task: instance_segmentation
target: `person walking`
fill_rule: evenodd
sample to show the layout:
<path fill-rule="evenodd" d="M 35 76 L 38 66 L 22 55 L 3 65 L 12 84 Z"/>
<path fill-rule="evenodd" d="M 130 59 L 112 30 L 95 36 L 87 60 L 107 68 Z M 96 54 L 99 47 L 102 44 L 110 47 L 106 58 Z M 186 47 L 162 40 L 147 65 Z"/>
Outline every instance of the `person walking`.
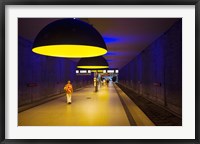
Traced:
<path fill-rule="evenodd" d="M 68 81 L 64 88 L 64 89 L 66 93 L 67 103 L 70 104 L 71 104 L 72 100 L 73 87 L 70 81 Z"/>
<path fill-rule="evenodd" d="M 109 79 L 106 80 L 107 86 L 109 85 Z"/>

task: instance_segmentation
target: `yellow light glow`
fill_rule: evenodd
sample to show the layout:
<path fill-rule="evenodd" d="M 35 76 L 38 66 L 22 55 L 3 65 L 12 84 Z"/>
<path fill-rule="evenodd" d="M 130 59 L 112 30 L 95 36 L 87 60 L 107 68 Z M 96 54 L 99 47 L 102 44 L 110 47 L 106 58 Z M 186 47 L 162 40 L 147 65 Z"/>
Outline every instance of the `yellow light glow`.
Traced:
<path fill-rule="evenodd" d="M 76 58 L 80 58 L 93 57 L 103 55 L 107 53 L 107 50 L 103 48 L 93 46 L 79 45 L 48 45 L 50 46 L 45 46 L 37 47 L 33 48 L 32 51 L 38 54 L 49 56 L 58 57 Z"/>
<path fill-rule="evenodd" d="M 88 69 L 99 69 L 108 68 L 108 66 L 77 66 L 77 68 Z"/>

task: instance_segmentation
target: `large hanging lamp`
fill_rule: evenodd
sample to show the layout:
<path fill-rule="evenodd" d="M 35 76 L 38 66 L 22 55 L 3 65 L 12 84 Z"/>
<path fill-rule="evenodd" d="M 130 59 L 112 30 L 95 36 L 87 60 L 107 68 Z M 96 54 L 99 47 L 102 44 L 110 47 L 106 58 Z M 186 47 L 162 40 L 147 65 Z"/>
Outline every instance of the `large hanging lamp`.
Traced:
<path fill-rule="evenodd" d="M 109 66 L 105 58 L 101 56 L 97 56 L 99 57 L 84 58 L 81 58 L 77 64 L 77 68 L 80 69 L 92 69 L 94 70 L 107 69 L 109 68 Z"/>
<path fill-rule="evenodd" d="M 38 34 L 35 39 L 33 45 L 32 51 L 38 54 L 49 56 L 60 57 L 72 58 L 76 58 L 93 57 L 103 55 L 108 52 L 107 51 L 106 45 L 104 41 L 104 40 L 98 31 L 91 25 L 87 23 L 77 19 L 62 19 L 53 22 L 44 27 Z"/>

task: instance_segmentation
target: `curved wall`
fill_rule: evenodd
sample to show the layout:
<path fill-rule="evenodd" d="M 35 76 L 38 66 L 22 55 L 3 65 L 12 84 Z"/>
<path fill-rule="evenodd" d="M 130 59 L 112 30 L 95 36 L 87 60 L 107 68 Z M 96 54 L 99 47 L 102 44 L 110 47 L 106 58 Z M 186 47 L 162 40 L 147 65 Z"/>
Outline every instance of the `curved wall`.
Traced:
<path fill-rule="evenodd" d="M 161 105 L 168 109 L 173 111 L 180 115 L 182 114 L 182 20 L 179 20 L 168 30 L 150 45 L 145 49 L 135 58 L 126 65 L 120 70 L 119 77 L 119 83 L 123 84 L 131 89 L 138 94 L 152 101 L 157 104 Z"/>
<path fill-rule="evenodd" d="M 18 102 L 19 106 L 20 106 L 28 104 L 56 95 L 60 94 L 64 92 L 63 89 L 64 85 L 66 84 L 68 80 L 71 80 L 73 85 L 74 89 L 77 89 L 83 87 L 87 85 L 92 84 L 93 80 L 93 76 L 92 75 L 88 76 L 78 76 L 75 74 L 76 66 L 76 62 L 66 58 L 60 58 L 44 56 L 33 53 L 31 49 L 32 49 L 32 42 L 29 41 L 19 36 L 18 43 Z"/>

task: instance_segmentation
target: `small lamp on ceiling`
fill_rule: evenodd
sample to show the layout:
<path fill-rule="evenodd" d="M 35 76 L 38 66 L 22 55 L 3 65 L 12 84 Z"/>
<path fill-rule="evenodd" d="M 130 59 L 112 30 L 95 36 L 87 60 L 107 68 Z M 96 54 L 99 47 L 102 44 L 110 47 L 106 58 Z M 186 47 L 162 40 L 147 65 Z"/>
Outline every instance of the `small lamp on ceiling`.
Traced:
<path fill-rule="evenodd" d="M 39 32 L 34 41 L 32 51 L 38 54 L 49 56 L 59 57 L 74 58 L 82 58 L 99 56 L 103 55 L 107 53 L 107 49 L 104 40 L 98 31 L 91 25 L 87 23 L 80 20 L 71 18 L 72 19 L 63 19 L 55 21 L 51 23 L 46 26 Z"/>
<path fill-rule="evenodd" d="M 85 58 L 81 58 L 77 64 L 77 68 L 80 69 L 90 69 L 95 70 L 108 69 L 109 67 L 109 66 L 106 60 L 103 56 L 99 56 L 97 57 Z"/>

